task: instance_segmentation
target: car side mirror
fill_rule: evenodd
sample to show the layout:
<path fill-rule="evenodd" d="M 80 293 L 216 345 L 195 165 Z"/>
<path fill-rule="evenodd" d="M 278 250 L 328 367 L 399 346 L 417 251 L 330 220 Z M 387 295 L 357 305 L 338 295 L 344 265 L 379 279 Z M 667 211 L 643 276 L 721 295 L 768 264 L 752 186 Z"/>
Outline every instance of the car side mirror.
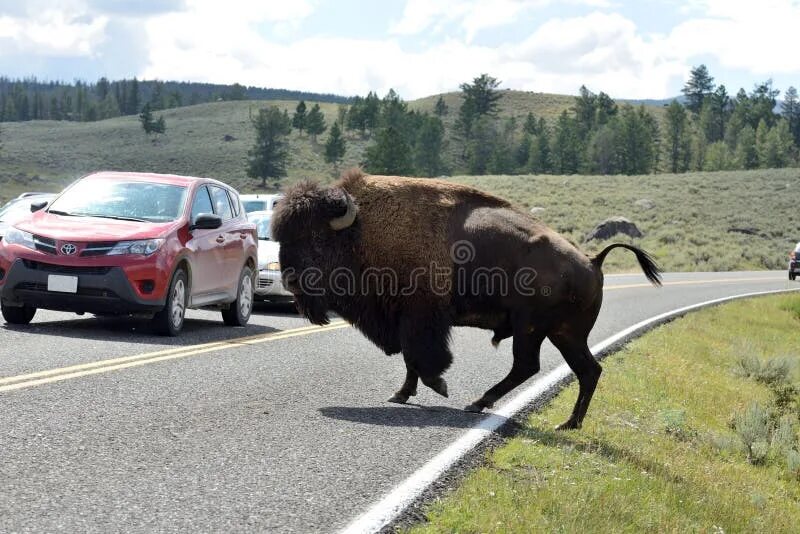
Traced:
<path fill-rule="evenodd" d="M 37 202 L 32 202 L 30 205 L 30 211 L 33 213 L 39 211 L 47 206 L 50 203 L 47 201 L 39 201 Z"/>
<path fill-rule="evenodd" d="M 190 226 L 190 231 L 197 229 L 211 230 L 219 228 L 222 226 L 222 220 L 220 216 L 212 214 L 203 213 L 198 215 L 194 222 Z"/>

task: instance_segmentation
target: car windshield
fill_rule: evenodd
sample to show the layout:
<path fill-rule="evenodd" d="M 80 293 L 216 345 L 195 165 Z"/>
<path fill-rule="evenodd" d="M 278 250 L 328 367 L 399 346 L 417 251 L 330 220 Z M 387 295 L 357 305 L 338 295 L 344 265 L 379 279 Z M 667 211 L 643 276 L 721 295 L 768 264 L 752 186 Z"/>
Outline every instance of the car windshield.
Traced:
<path fill-rule="evenodd" d="M 245 212 L 250 213 L 252 212 L 266 210 L 267 208 L 267 202 L 264 200 L 242 200 L 242 202 Z"/>
<path fill-rule="evenodd" d="M 183 211 L 186 194 L 186 188 L 182 186 L 148 182 L 123 182 L 87 179 L 79 182 L 71 187 L 50 206 L 48 211 L 59 215 L 94 217 L 147 222 L 167 222 L 177 219 Z"/>
<path fill-rule="evenodd" d="M 271 216 L 263 215 L 255 215 L 248 217 L 249 222 L 250 222 L 256 225 L 257 232 L 259 240 L 271 240 L 270 225 Z"/>
<path fill-rule="evenodd" d="M 35 198 L 24 198 L 17 200 L 11 201 L 0 209 L 0 221 L 10 223 L 15 221 L 31 213 L 30 208 L 31 203 L 39 200 Z"/>

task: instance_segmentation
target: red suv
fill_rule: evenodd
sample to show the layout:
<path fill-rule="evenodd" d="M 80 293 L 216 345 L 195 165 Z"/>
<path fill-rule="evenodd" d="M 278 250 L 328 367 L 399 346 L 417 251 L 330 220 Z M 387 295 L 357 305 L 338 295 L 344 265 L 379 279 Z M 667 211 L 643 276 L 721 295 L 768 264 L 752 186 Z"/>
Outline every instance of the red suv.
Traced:
<path fill-rule="evenodd" d="M 3 316 L 10 324 L 28 324 L 38 308 L 104 315 L 150 314 L 157 332 L 176 336 L 183 327 L 185 308 L 213 307 L 221 310 L 225 325 L 246 325 L 252 309 L 258 243 L 254 225 L 248 222 L 237 192 L 223 183 L 211 179 L 154 174 L 103 172 L 84 177 L 69 187 L 44 209 L 44 203 L 32 203 L 31 209 L 34 213 L 7 230 L 0 244 L 0 301 Z"/>

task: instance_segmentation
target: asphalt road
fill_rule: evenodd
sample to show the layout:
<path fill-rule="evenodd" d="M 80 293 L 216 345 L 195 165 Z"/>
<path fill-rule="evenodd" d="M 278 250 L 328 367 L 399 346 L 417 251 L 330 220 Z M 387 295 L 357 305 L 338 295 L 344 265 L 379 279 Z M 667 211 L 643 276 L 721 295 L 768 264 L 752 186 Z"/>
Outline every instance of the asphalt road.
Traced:
<path fill-rule="evenodd" d="M 0 324 L 0 531 L 94 532 L 215 531 L 330 532 L 342 527 L 482 418 L 460 409 L 505 375 L 511 364 L 511 344 L 506 340 L 497 351 L 490 346 L 490 332 L 460 328 L 453 335 L 455 363 L 447 374 L 451 398 L 445 399 L 421 386 L 416 406 L 400 406 L 384 402 L 401 384 L 405 372 L 401 357 L 387 357 L 350 327 L 296 330 L 309 324 L 285 310 L 259 308 L 247 328 L 224 328 L 217 313 L 190 311 L 184 335 L 176 340 L 153 336 L 145 322 L 98 319 L 41 311 L 27 329 Z M 591 345 L 645 318 L 682 306 L 730 295 L 792 287 L 783 272 L 666 274 L 664 288 L 652 288 L 641 275 L 607 276 L 604 306 L 590 340 Z M 542 351 L 542 374 L 564 361 L 547 341 Z"/>

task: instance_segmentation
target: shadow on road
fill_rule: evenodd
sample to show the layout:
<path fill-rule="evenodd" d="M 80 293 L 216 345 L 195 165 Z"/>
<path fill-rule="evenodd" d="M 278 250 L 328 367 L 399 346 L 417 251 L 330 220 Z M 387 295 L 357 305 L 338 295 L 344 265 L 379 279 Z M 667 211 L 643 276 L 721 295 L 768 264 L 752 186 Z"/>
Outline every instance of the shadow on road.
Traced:
<path fill-rule="evenodd" d="M 107 341 L 142 344 L 153 344 L 169 346 L 184 346 L 232 339 L 253 335 L 266 334 L 279 331 L 279 329 L 249 323 L 246 327 L 226 327 L 219 321 L 187 318 L 181 333 L 178 337 L 164 337 L 154 333 L 147 319 L 124 317 L 91 317 L 85 318 L 54 321 L 34 322 L 26 326 L 14 326 L 0 323 L 0 330 L 5 330 L 35 335 L 89 340 L 94 341 Z"/>
<path fill-rule="evenodd" d="M 340 420 L 372 425 L 396 427 L 412 427 L 421 428 L 426 427 L 471 428 L 489 415 L 469 413 L 462 410 L 444 406 L 423 406 L 414 404 L 374 407 L 324 407 L 319 410 L 324 417 Z"/>

